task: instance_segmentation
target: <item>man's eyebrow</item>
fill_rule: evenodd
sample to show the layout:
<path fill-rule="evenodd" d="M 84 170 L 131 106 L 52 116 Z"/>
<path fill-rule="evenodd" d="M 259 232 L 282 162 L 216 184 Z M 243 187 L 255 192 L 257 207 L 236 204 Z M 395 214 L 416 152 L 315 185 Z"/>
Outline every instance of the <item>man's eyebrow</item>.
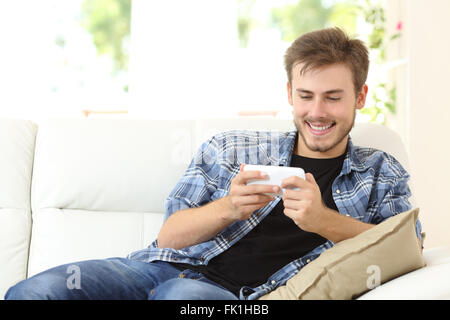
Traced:
<path fill-rule="evenodd" d="M 333 90 L 328 90 L 324 92 L 324 94 L 328 94 L 341 93 L 345 91 L 342 89 L 331 89 Z M 311 91 L 306 89 L 301 88 L 297 88 L 296 91 L 299 93 L 305 93 L 312 94 L 315 93 Z"/>

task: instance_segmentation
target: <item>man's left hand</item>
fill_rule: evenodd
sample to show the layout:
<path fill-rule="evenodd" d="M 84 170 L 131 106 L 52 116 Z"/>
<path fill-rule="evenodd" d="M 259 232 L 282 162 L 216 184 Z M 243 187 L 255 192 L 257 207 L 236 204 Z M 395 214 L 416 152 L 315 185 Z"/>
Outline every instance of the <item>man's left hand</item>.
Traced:
<path fill-rule="evenodd" d="M 283 188 L 293 187 L 301 189 L 299 190 L 295 190 L 285 189 L 282 198 L 285 209 L 284 210 L 285 215 L 292 219 L 296 225 L 305 231 L 319 233 L 326 223 L 327 218 L 331 214 L 323 202 L 320 189 L 311 173 L 305 173 L 305 179 L 295 176 L 289 177 L 283 180 L 281 186 Z"/>

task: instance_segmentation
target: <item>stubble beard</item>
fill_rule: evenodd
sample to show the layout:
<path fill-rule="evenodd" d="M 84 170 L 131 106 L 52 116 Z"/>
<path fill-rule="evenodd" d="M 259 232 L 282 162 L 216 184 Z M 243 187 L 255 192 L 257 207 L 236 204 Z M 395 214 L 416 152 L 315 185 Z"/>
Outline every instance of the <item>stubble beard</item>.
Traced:
<path fill-rule="evenodd" d="M 306 138 L 304 131 L 304 127 L 299 125 L 294 115 L 294 123 L 298 133 L 309 150 L 315 152 L 327 152 L 335 147 L 347 137 L 354 126 L 355 122 L 356 114 L 356 107 L 353 114 L 353 118 L 350 125 L 339 130 L 341 132 L 337 132 L 337 137 L 328 145 L 320 146 L 319 144 L 315 145 L 309 144 Z M 306 121 L 304 119 L 300 121 Z"/>

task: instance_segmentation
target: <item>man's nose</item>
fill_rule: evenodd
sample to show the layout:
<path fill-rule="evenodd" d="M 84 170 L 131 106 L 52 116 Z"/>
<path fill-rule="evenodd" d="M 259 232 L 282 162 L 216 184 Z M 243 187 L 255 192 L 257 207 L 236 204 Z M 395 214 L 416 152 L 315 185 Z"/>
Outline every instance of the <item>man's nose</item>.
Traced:
<path fill-rule="evenodd" d="M 311 106 L 310 112 L 310 116 L 313 118 L 321 118 L 326 117 L 326 106 L 323 100 L 324 99 L 317 97 L 319 98 L 314 99 L 314 100 Z"/>

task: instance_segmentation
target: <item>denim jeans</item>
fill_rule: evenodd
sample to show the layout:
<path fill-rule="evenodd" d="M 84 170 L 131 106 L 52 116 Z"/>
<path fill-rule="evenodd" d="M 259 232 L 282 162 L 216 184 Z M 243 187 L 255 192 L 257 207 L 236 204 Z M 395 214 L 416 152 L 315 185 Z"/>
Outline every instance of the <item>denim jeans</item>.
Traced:
<path fill-rule="evenodd" d="M 4 298 L 8 300 L 49 299 L 59 299 L 63 300 L 76 299 L 86 299 L 111 300 L 116 299 L 133 300 L 137 299 L 164 300 L 235 300 L 239 298 L 221 286 L 206 278 L 200 273 L 189 270 L 180 271 L 169 263 L 161 261 L 148 263 L 122 258 L 110 258 L 108 259 L 82 261 L 55 267 L 24 280 L 9 289 Z"/>

